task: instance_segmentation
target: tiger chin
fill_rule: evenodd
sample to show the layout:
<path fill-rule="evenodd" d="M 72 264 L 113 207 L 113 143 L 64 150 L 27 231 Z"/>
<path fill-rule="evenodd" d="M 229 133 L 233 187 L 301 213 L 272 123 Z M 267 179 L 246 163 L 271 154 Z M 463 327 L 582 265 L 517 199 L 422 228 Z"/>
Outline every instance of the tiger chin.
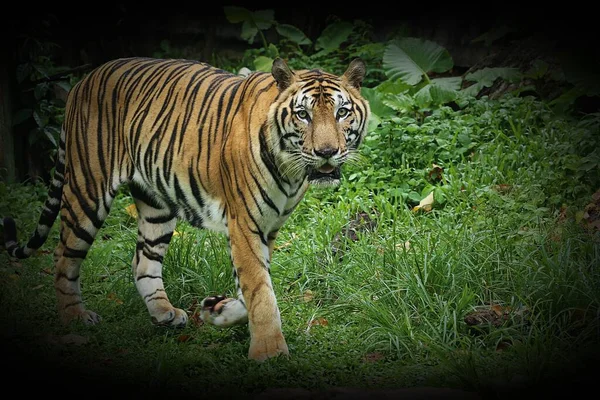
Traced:
<path fill-rule="evenodd" d="M 131 264 L 133 279 L 154 324 L 164 326 L 185 326 L 188 314 L 170 303 L 162 278 L 163 263 L 177 220 L 184 220 L 197 227 L 221 232 L 227 236 L 236 286 L 236 297 L 208 296 L 201 302 L 201 317 L 206 323 L 221 327 L 248 323 L 250 335 L 249 358 L 259 361 L 289 352 L 282 330 L 281 319 L 270 275 L 270 266 L 277 234 L 310 185 L 330 186 L 340 183 L 342 165 L 354 158 L 366 132 L 370 111 L 368 102 L 360 96 L 360 88 L 367 69 L 363 61 L 354 59 L 341 76 L 318 70 L 293 70 L 281 59 L 274 60 L 271 73 L 255 72 L 245 78 L 197 61 L 128 58 L 110 61 L 94 70 L 72 88 L 68 96 L 54 175 L 37 227 L 26 244 L 18 245 L 16 221 L 9 217 L 4 219 L 5 247 L 12 257 L 27 258 L 43 245 L 55 220 L 60 213 L 60 239 L 54 253 L 55 273 L 54 280 L 59 316 L 65 324 L 76 319 L 92 325 L 101 321 L 100 316 L 84 306 L 80 285 L 80 267 L 107 215 L 120 186 L 127 185 L 138 211 L 138 238 Z"/>

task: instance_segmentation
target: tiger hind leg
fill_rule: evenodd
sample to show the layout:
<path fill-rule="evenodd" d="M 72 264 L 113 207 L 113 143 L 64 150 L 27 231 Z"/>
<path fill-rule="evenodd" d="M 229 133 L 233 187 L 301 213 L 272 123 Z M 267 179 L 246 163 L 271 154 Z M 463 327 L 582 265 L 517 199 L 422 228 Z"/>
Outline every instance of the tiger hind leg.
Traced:
<path fill-rule="evenodd" d="M 101 319 L 99 315 L 85 308 L 81 295 L 80 274 L 80 267 L 96 235 L 108 213 L 115 194 L 112 190 L 105 190 L 101 199 L 91 193 L 86 200 L 81 196 L 75 182 L 65 184 L 62 198 L 61 215 L 60 240 L 54 253 L 55 270 L 54 285 L 57 297 L 58 312 L 61 320 L 65 324 L 77 319 L 91 325 L 98 323 Z"/>
<path fill-rule="evenodd" d="M 151 317 L 151 321 L 156 325 L 181 327 L 186 325 L 188 317 L 184 310 L 173 307 L 169 300 L 163 284 L 162 273 L 162 264 L 176 225 L 176 219 L 168 208 L 163 207 L 132 185 L 131 190 L 138 212 L 138 237 L 135 254 L 132 263 L 132 270 L 136 286 L 146 305 Z"/>
<path fill-rule="evenodd" d="M 220 295 L 207 297 L 202 300 L 200 316 L 204 322 L 219 327 L 228 327 L 233 325 L 244 324 L 248 323 L 248 312 L 239 283 L 239 280 L 234 266 L 233 270 L 237 291 L 238 298 L 228 298 Z"/>
<path fill-rule="evenodd" d="M 248 313 L 245 304 L 242 299 L 227 298 L 223 296 L 211 296 L 204 299 L 201 303 L 201 311 L 200 316 L 204 322 L 220 327 L 227 327 L 239 324 L 246 324 L 248 321 Z"/>

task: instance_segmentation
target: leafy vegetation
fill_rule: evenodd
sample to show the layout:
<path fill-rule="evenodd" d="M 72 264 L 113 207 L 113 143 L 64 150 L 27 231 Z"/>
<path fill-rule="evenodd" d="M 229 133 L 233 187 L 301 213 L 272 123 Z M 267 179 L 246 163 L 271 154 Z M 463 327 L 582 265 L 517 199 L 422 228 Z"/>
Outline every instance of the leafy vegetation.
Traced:
<path fill-rule="evenodd" d="M 52 76 L 66 70 L 66 68 L 56 66 L 49 55 L 52 43 L 35 42 L 22 49 L 23 57 L 23 62 L 17 66 L 16 75 L 17 81 L 21 88 L 21 102 L 25 106 L 16 110 L 13 119 L 13 125 L 16 129 L 25 131 L 29 143 L 35 151 L 49 159 L 53 159 L 55 150 L 58 146 L 58 141 L 64 113 L 64 98 L 60 94 L 66 94 L 72 86 L 70 81 L 71 77 L 67 76 L 64 80 L 56 81 L 47 80 Z"/>
<path fill-rule="evenodd" d="M 272 276 L 291 356 L 259 364 L 246 360 L 249 338 L 246 326 L 221 330 L 199 323 L 197 305 L 206 295 L 235 292 L 224 237 L 180 223 L 165 260 L 165 281 L 172 303 L 189 311 L 190 325 L 179 331 L 152 326 L 131 278 L 130 263 L 136 244 L 136 221 L 127 211 L 132 201 L 126 190 L 120 193 L 83 266 L 83 295 L 88 307 L 104 316 L 101 326 L 61 326 L 55 316 L 51 253 L 58 239 L 57 221 L 41 256 L 17 262 L 0 254 L 1 318 L 11 329 L 2 340 L 25 355 L 43 354 L 56 368 L 81 365 L 120 384 L 132 379 L 150 391 L 175 387 L 187 394 L 199 395 L 218 389 L 227 391 L 235 376 L 236 390 L 254 394 L 273 386 L 321 389 L 336 386 L 379 388 L 426 386 L 461 388 L 482 393 L 498 391 L 497 399 L 512 397 L 498 388 L 566 379 L 565 368 L 585 363 L 586 357 L 598 352 L 600 300 L 600 170 L 600 114 L 576 116 L 558 112 L 549 101 L 515 91 L 493 100 L 478 93 L 499 79 L 508 81 L 545 76 L 544 65 L 538 62 L 536 72 L 492 68 L 452 77 L 452 57 L 440 44 L 406 36 L 383 43 L 373 42 L 368 34 L 370 27 L 362 21 L 335 21 L 316 38 L 309 38 L 293 26 L 276 23 L 273 12 L 226 8 L 229 22 L 242 25 L 242 38 L 252 44 L 257 39 L 263 46 L 248 49 L 236 68 L 265 69 L 274 56 L 285 56 L 293 67 L 320 67 L 340 74 L 351 57 L 362 56 L 371 68 L 363 92 L 374 113 L 359 163 L 345 166 L 343 184 L 334 190 L 312 189 L 281 231 L 272 265 Z M 32 232 L 45 197 L 45 187 L 0 184 L 0 215 L 15 215 L 23 239 Z M 279 35 L 278 43 L 268 43 L 263 32 L 274 28 Z"/>

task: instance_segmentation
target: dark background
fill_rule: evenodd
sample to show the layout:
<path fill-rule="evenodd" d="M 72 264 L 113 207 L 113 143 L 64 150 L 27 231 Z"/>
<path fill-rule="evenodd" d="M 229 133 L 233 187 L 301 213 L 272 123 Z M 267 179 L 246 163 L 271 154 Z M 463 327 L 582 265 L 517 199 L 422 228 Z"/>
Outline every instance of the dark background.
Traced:
<path fill-rule="evenodd" d="M 240 38 L 241 24 L 230 24 L 222 8 L 226 5 L 244 6 L 250 10 L 274 9 L 277 22 L 291 24 L 299 28 L 314 42 L 326 26 L 337 18 L 345 21 L 362 20 L 373 26 L 373 41 L 384 42 L 400 30 L 412 36 L 432 40 L 445 47 L 452 56 L 455 65 L 454 74 L 461 74 L 492 55 L 491 66 L 501 67 L 510 66 L 522 67 L 525 62 L 539 56 L 550 61 L 557 57 L 585 71 L 600 71 L 600 54 L 597 50 L 599 36 L 594 11 L 571 2 L 558 5 L 496 2 L 482 2 L 470 4 L 451 2 L 356 2 L 240 2 L 233 4 L 198 1 L 188 2 L 130 4 L 126 3 L 82 3 L 73 5 L 55 2 L 37 4 L 19 3 L 4 6 L 4 15 L 0 19 L 0 122 L 10 133 L 0 133 L 0 175 L 11 180 L 49 180 L 52 163 L 40 157 L 40 150 L 28 142 L 28 133 L 34 123 L 12 126 L 10 119 L 19 109 L 30 107 L 23 99 L 28 86 L 16 81 L 18 65 L 28 61 L 29 51 L 36 41 L 57 44 L 52 49 L 52 59 L 55 65 L 81 69 L 80 74 L 111 59 L 134 56 L 153 56 L 165 39 L 172 47 L 192 49 L 191 58 L 211 63 L 215 54 L 241 58 L 245 49 L 262 46 L 258 39 L 251 46 Z M 478 36 L 503 26 L 511 27 L 513 31 L 489 45 L 472 42 Z M 598 99 L 583 106 L 586 112 L 598 111 Z M 14 173 L 5 174 L 2 170 L 10 163 L 14 163 Z M 271 30 L 268 40 L 276 42 L 278 36 Z"/>

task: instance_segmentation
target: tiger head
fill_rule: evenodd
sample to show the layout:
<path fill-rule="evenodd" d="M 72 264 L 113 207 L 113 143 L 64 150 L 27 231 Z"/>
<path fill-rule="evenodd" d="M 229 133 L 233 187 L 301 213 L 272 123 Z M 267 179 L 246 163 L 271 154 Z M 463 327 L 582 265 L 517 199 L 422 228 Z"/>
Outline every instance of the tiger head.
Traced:
<path fill-rule="evenodd" d="M 366 132 L 370 111 L 368 103 L 361 96 L 360 89 L 366 70 L 365 63 L 359 59 L 353 60 L 343 75 L 338 76 L 318 70 L 304 70 L 292 71 L 282 59 L 275 59 L 272 68 L 272 74 L 278 86 L 279 94 L 270 111 L 273 150 L 279 162 L 279 169 L 283 176 L 294 179 L 306 177 L 310 183 L 325 185 L 335 185 L 339 183 L 341 175 L 340 168 L 343 163 L 357 157 L 357 149 Z"/>

